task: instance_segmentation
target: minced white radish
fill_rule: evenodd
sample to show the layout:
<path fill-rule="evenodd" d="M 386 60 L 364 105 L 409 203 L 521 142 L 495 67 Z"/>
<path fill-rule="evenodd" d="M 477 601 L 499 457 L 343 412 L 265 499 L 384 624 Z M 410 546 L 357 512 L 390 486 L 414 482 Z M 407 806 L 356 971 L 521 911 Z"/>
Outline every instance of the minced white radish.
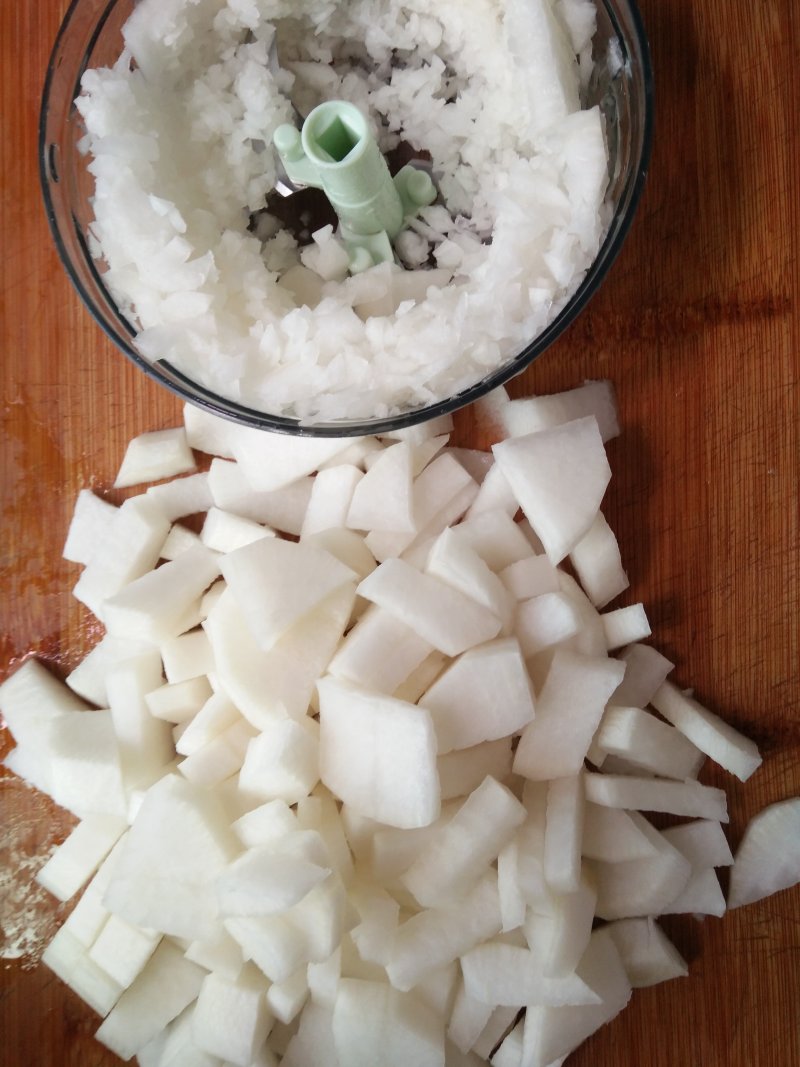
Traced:
<path fill-rule="evenodd" d="M 103 277 L 123 313 L 138 325 L 137 347 L 151 361 L 163 359 L 224 398 L 307 422 L 385 417 L 455 395 L 508 361 L 534 339 L 568 303 L 597 255 L 609 216 L 604 200 L 609 166 L 604 121 L 598 106 L 581 111 L 581 87 L 592 64 L 595 5 L 584 4 L 579 35 L 564 0 L 448 2 L 363 0 L 332 6 L 324 0 L 191 3 L 181 0 L 143 0 L 123 29 L 124 49 L 114 66 L 85 72 L 77 105 L 87 131 L 82 143 L 95 184 L 90 250 L 107 268 Z M 329 224 L 305 235 L 283 227 L 272 199 L 278 175 L 271 137 L 278 126 L 330 99 L 345 99 L 363 110 L 384 154 L 407 144 L 417 156 L 429 154 L 439 201 L 408 220 L 395 245 L 399 264 L 384 263 L 347 278 L 347 253 Z"/>
<path fill-rule="evenodd" d="M 624 585 L 616 544 L 598 509 L 606 477 L 602 436 L 585 388 L 529 409 L 545 423 L 483 459 L 446 447 L 448 421 L 397 435 L 312 446 L 270 442 L 187 409 L 188 440 L 219 452 L 208 474 L 188 474 L 108 511 L 79 495 L 69 550 L 85 569 L 75 591 L 104 620 L 109 631 L 64 685 L 32 658 L 0 686 L 0 710 L 17 743 L 5 763 L 77 816 L 79 825 L 42 868 L 38 880 L 62 901 L 87 886 L 42 958 L 104 1020 L 97 1038 L 141 1064 L 229 1062 L 241 1067 L 482 1062 L 552 1066 L 623 1008 L 633 988 L 684 975 L 687 967 L 653 919 L 683 912 L 721 916 L 726 907 L 714 867 L 730 865 L 725 792 L 697 781 L 704 753 L 744 778 L 760 761 L 755 746 L 665 680 L 673 664 L 640 642 L 609 655 L 614 620 L 639 639 L 643 607 L 600 615 L 595 607 Z M 749 827 L 731 871 L 730 907 L 797 882 L 798 800 L 768 808 Z M 524 460 L 566 440 L 573 449 L 579 503 L 565 496 L 555 470 L 527 473 Z M 202 502 L 204 536 L 174 554 L 178 517 Z M 690 820 L 659 832 L 642 811 L 666 811 Z M 566 552 L 585 574 L 586 590 L 557 563 Z M 588 495 L 581 488 L 583 446 L 593 460 Z M 532 520 L 515 521 L 508 492 Z M 86 532 L 94 516 L 99 529 L 93 550 Z"/>

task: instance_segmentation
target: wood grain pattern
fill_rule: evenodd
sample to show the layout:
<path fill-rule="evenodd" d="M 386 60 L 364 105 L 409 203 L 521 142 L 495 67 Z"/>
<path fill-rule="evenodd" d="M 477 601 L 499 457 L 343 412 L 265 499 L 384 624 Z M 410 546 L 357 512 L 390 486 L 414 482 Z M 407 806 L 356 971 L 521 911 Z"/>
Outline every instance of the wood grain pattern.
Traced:
<path fill-rule="evenodd" d="M 567 388 L 587 377 L 611 377 L 617 387 L 625 434 L 609 446 L 614 477 L 606 506 L 633 583 L 625 602 L 645 601 L 659 647 L 677 663 L 677 680 L 758 740 L 767 758 L 746 786 L 711 769 L 703 778 L 728 790 L 734 845 L 749 817 L 766 804 L 800 792 L 798 487 L 800 474 L 799 241 L 797 10 L 794 0 L 731 4 L 728 0 L 641 0 L 658 76 L 656 145 L 648 185 L 631 237 L 602 290 L 570 333 L 512 385 L 513 394 Z M 74 497 L 81 486 L 107 492 L 127 440 L 137 433 L 178 423 L 181 404 L 127 364 L 104 339 L 74 294 L 52 248 L 38 189 L 36 134 L 39 99 L 48 54 L 66 4 L 60 0 L 7 0 L 0 6 L 2 214 L 0 396 L 0 677 L 32 649 L 62 674 L 77 663 L 97 634 L 68 591 L 78 575 L 59 558 Z M 571 1067 L 791 1067 L 800 1063 L 800 889 L 716 920 L 677 919 L 665 925 L 692 964 L 688 979 L 637 993 L 629 1010 L 569 1059 Z M 0 971 L 0 1063 L 5 1067 L 108 1067 L 117 1061 L 91 1040 L 97 1020 L 43 968 L 24 960 L 3 962 Z M 0 907 L 4 922 L 21 908 L 33 915 L 40 938 L 54 921 L 36 901 L 25 860 L 64 836 L 68 820 L 8 776 L 0 784 Z M 470 410 L 457 421 L 458 443 L 486 444 Z"/>

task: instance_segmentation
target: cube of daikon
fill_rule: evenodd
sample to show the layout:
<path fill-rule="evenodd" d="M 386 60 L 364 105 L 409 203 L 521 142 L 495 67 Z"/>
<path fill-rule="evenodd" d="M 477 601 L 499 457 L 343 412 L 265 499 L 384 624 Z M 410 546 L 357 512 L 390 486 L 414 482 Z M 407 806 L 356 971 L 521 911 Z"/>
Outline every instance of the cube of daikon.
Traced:
<path fill-rule="evenodd" d="M 446 907 L 426 909 L 403 922 L 397 929 L 390 960 L 386 968 L 391 983 L 399 990 L 410 990 L 427 974 L 463 955 L 472 948 L 498 933 L 501 927 L 501 919 L 496 875 L 492 872 L 484 876 L 472 890 Z"/>
<path fill-rule="evenodd" d="M 172 477 L 195 470 L 196 464 L 183 427 L 142 433 L 129 442 L 114 484 L 115 489 Z"/>
<path fill-rule="evenodd" d="M 51 776 L 51 794 L 58 804 L 81 817 L 90 813 L 125 816 L 127 809 L 127 802 L 123 785 L 119 746 L 110 710 L 68 712 L 55 718 L 50 727 L 48 752 Z"/>
<path fill-rule="evenodd" d="M 177 478 L 167 482 L 149 487 L 144 495 L 173 523 L 180 518 L 204 512 L 212 505 L 213 501 L 207 471 Z"/>
<path fill-rule="evenodd" d="M 538 396 L 530 396 L 512 400 L 501 407 L 500 412 L 503 426 L 508 436 L 515 437 L 553 427 L 578 418 L 595 415 L 604 443 L 620 434 L 620 429 L 613 383 L 607 380 L 588 380 L 580 386 L 563 392 Z"/>
<path fill-rule="evenodd" d="M 535 1007 L 526 1012 L 524 1027 L 524 1056 L 531 1067 L 547 1067 L 561 1056 L 566 1056 L 594 1032 L 618 1014 L 627 1004 L 631 995 L 631 988 L 618 950 L 607 930 L 599 929 L 593 932 L 589 944 L 576 973 L 583 982 L 601 998 L 599 1004 L 559 1008 Z"/>
<path fill-rule="evenodd" d="M 89 950 L 89 957 L 118 983 L 122 989 L 128 988 L 142 970 L 160 942 L 162 935 L 158 932 L 141 928 L 127 922 L 118 916 L 111 914 L 108 918 Z"/>
<path fill-rule="evenodd" d="M 466 800 L 453 817 L 431 839 L 403 876 L 403 882 L 422 906 L 442 906 L 454 897 L 463 895 L 477 882 L 526 817 L 525 809 L 509 790 L 488 776 Z"/>
<path fill-rule="evenodd" d="M 260 491 L 273 491 L 288 485 L 309 474 L 354 443 L 354 439 L 345 437 L 331 438 L 299 437 L 236 425 L 229 433 L 228 444 L 245 477 L 253 489 Z"/>
<path fill-rule="evenodd" d="M 513 756 L 511 738 L 506 737 L 493 741 L 487 741 L 471 747 L 455 751 L 438 757 L 437 763 L 442 801 L 468 795 L 489 775 L 502 782 L 510 775 Z"/>
<path fill-rule="evenodd" d="M 432 646 L 413 630 L 391 613 L 376 606 L 370 606 L 343 640 L 328 666 L 328 672 L 334 676 L 351 681 L 363 687 L 391 695 L 422 662 L 432 650 Z"/>
<path fill-rule="evenodd" d="M 536 596 L 519 604 L 515 616 L 515 633 L 526 659 L 565 641 L 579 632 L 581 625 L 581 617 L 572 599 L 560 591 Z"/>
<path fill-rule="evenodd" d="M 205 674 L 179 682 L 163 684 L 145 695 L 145 702 L 151 715 L 166 722 L 177 724 L 188 721 L 195 715 L 212 694 L 212 689 Z"/>
<path fill-rule="evenodd" d="M 188 552 L 131 582 L 123 589 L 103 601 L 101 609 L 108 633 L 157 643 L 176 636 L 194 624 L 194 618 L 191 613 L 197 600 L 219 575 L 218 557 L 204 546 L 200 545 Z"/>
<path fill-rule="evenodd" d="M 117 510 L 114 506 L 101 498 L 88 489 L 83 489 L 78 494 L 62 554 L 65 560 L 82 564 L 87 564 L 98 543 L 103 537 Z"/>
<path fill-rule="evenodd" d="M 275 491 L 256 491 L 248 482 L 238 464 L 224 459 L 214 459 L 208 473 L 208 482 L 214 506 L 293 536 L 299 536 L 313 485 L 313 478 L 302 478 Z"/>
<path fill-rule="evenodd" d="M 590 416 L 565 423 L 549 429 L 506 440 L 492 446 L 495 458 L 510 484 L 525 514 L 542 543 L 551 562 L 556 565 L 567 555 L 588 531 L 594 521 L 610 478 L 610 469 L 596 419 Z"/>
<path fill-rule="evenodd" d="M 585 780 L 587 799 L 598 804 L 630 810 L 656 811 L 694 818 L 704 818 L 728 822 L 727 799 L 723 790 L 703 785 L 691 779 L 681 782 L 604 774 L 586 773 Z"/>
<path fill-rule="evenodd" d="M 97 1032 L 97 1039 L 123 1059 L 130 1059 L 197 997 L 204 978 L 204 970 L 184 958 L 180 949 L 165 938 L 158 946 L 145 967 L 134 982 L 122 995 Z"/>
<path fill-rule="evenodd" d="M 606 752 L 623 758 L 633 765 L 660 777 L 680 779 L 695 778 L 704 760 L 704 755 L 678 731 L 662 722 L 652 715 L 636 707 L 619 707 L 613 706 L 606 711 L 596 736 L 596 742 Z"/>
<path fill-rule="evenodd" d="M 122 993 L 122 987 L 89 957 L 87 947 L 78 940 L 67 927 L 62 926 L 43 952 L 42 961 L 51 971 L 97 1013 L 102 1016 L 107 1016 Z"/>
<path fill-rule="evenodd" d="M 86 883 L 114 846 L 127 826 L 126 820 L 118 816 L 94 814 L 88 816 L 80 822 L 36 874 L 36 880 L 60 901 L 67 901 Z"/>
<path fill-rule="evenodd" d="M 300 967 L 291 975 L 283 981 L 271 983 L 266 994 L 267 1005 L 276 1019 L 285 1024 L 289 1023 L 299 1014 L 309 995 L 309 991 L 306 968 Z"/>
<path fill-rule="evenodd" d="M 595 880 L 597 895 L 596 914 L 601 918 L 609 920 L 658 914 L 686 888 L 693 870 L 688 860 L 675 848 L 639 813 L 631 811 L 629 815 L 643 835 L 647 838 L 653 849 L 653 854 L 639 858 L 618 862 L 586 861 Z"/>
<path fill-rule="evenodd" d="M 530 949 L 495 941 L 488 941 L 462 954 L 461 961 L 465 991 L 472 998 L 489 1004 L 516 1007 L 546 1004 L 556 1006 L 598 1004 L 600 998 L 574 972 L 562 978 L 547 977 L 543 972 L 541 962 Z"/>
<path fill-rule="evenodd" d="M 515 772 L 531 779 L 546 780 L 573 775 L 580 770 L 607 701 L 622 679 L 625 667 L 617 661 L 606 657 L 591 657 L 565 650 L 556 650 L 545 684 L 537 696 L 535 718 L 523 731 L 516 753 L 513 768 Z"/>
<path fill-rule="evenodd" d="M 609 702 L 616 705 L 645 708 L 675 665 L 653 647 L 634 642 L 616 656 L 626 665 L 625 676 Z"/>
<path fill-rule="evenodd" d="M 603 607 L 628 587 L 630 583 L 622 565 L 619 547 L 615 536 L 602 513 L 598 511 L 596 518 L 587 532 L 573 548 L 570 554 L 570 558 L 583 588 L 594 605 L 599 608 Z"/>
<path fill-rule="evenodd" d="M 470 545 L 496 574 L 513 564 L 532 556 L 534 552 L 521 527 L 505 510 L 493 509 L 469 517 L 457 527 L 458 536 L 463 539 Z"/>
<path fill-rule="evenodd" d="M 483 606 L 461 592 L 429 575 L 423 574 L 400 559 L 390 559 L 383 563 L 358 585 L 358 593 L 394 615 L 441 652 L 453 656 L 497 636 L 501 627 L 500 619 Z"/>
<path fill-rule="evenodd" d="M 169 531 L 170 521 L 153 501 L 142 495 L 125 501 L 108 524 L 92 555 L 73 590 L 73 595 L 88 607 L 96 616 L 101 617 L 102 603 L 136 579 L 150 571 L 158 561 L 160 550 Z"/>
<path fill-rule="evenodd" d="M 725 769 L 743 781 L 747 780 L 761 764 L 762 759 L 755 744 L 691 697 L 684 695 L 673 683 L 665 682 L 652 698 L 653 706 L 698 748 Z"/>
<path fill-rule="evenodd" d="M 539 961 L 544 975 L 550 977 L 563 977 L 570 974 L 576 969 L 589 941 L 595 914 L 596 890 L 584 874 L 576 891 L 564 894 L 553 895 L 549 914 L 541 914 L 529 909 L 524 924 L 525 936 L 528 946 Z"/>
<path fill-rule="evenodd" d="M 333 593 L 354 580 L 354 573 L 328 552 L 302 544 L 278 538 L 266 538 L 240 548 L 220 559 L 221 571 L 261 651 L 267 651 L 299 620 Z"/>
<path fill-rule="evenodd" d="M 532 555 L 515 562 L 501 570 L 499 576 L 517 601 L 526 601 L 544 594 L 559 592 L 560 586 L 558 572 L 544 555 Z"/>
<path fill-rule="evenodd" d="M 312 831 L 298 831 L 281 839 L 249 849 L 236 859 L 218 875 L 216 882 L 217 897 L 221 916 L 265 916 L 279 914 L 286 911 L 297 903 L 330 874 L 330 869 L 324 866 L 327 857 L 319 835 Z M 317 846 L 303 854 L 297 847 L 297 839 L 313 833 Z"/>
<path fill-rule="evenodd" d="M 248 811 L 232 824 L 232 828 L 244 846 L 249 848 L 268 843 L 299 828 L 296 816 L 285 800 L 275 799 Z"/>
<path fill-rule="evenodd" d="M 686 914 L 722 916 L 726 910 L 726 903 L 716 874 L 713 868 L 708 867 L 701 869 L 693 870 L 689 880 L 680 894 L 661 910 L 661 914 Z"/>
<path fill-rule="evenodd" d="M 239 778 L 239 787 L 242 792 L 260 800 L 282 799 L 291 805 L 310 792 L 319 779 L 318 763 L 322 756 L 313 723 L 286 719 L 275 721 L 264 727 L 261 732 L 249 742 Z"/>
<path fill-rule="evenodd" d="M 420 699 L 421 705 L 431 712 L 440 754 L 469 747 L 484 741 L 500 739 L 518 732 L 534 719 L 534 707 L 531 685 L 517 638 L 510 637 L 495 640 L 475 647 L 464 653 L 446 669 Z"/>
<path fill-rule="evenodd" d="M 202 543 L 213 550 L 225 553 L 233 551 L 262 538 L 275 536 L 275 531 L 264 525 L 229 511 L 213 506 L 207 510 L 200 536 Z"/>
<path fill-rule="evenodd" d="M 444 1062 L 444 1030 L 442 1021 L 414 995 L 398 992 L 387 983 L 345 978 L 340 982 L 333 1010 L 333 1032 L 336 1054 L 340 1064 L 350 1067 L 373 1067 L 378 1063 L 390 1067 L 407 1067 L 411 1062 L 417 1067 L 440 1067 Z"/>
<path fill-rule="evenodd" d="M 219 801 L 212 793 L 198 789 L 177 775 L 167 775 L 147 791 L 132 826 L 125 838 L 106 892 L 105 901 L 109 909 L 132 923 L 193 940 L 211 937 L 216 925 L 217 905 L 213 879 L 241 849 Z"/>
<path fill-rule="evenodd" d="M 651 917 L 617 920 L 606 927 L 619 952 L 629 980 L 633 988 L 643 988 L 678 977 L 685 977 L 688 973 L 688 966 L 661 928 Z"/>
<path fill-rule="evenodd" d="M 314 534 L 328 529 L 343 528 L 348 525 L 348 514 L 353 496 L 364 475 L 356 466 L 343 464 L 329 467 L 316 475 L 300 535 L 303 541 Z"/>
<path fill-rule="evenodd" d="M 250 1067 L 256 1054 L 268 1035 L 272 1019 L 266 1000 L 267 983 L 253 967 L 245 969 L 236 980 L 224 979 L 216 974 L 208 974 L 203 980 L 192 1016 L 192 1035 L 199 1048 L 240 1067 Z"/>
<path fill-rule="evenodd" d="M 733 856 L 721 824 L 717 821 L 701 819 L 663 830 L 662 835 L 689 860 L 695 870 L 707 867 L 719 867 L 733 865 Z"/>
<path fill-rule="evenodd" d="M 587 801 L 585 812 L 582 852 L 585 857 L 610 862 L 623 862 L 629 860 L 644 858 L 653 855 L 656 850 L 648 836 L 642 832 L 639 826 L 629 813 L 621 809 L 608 808 Z"/>
<path fill-rule="evenodd" d="M 584 790 L 582 773 L 572 776 L 553 779 L 548 783 L 544 851 L 544 873 L 547 884 L 557 893 L 577 893 L 581 883 L 581 854 L 584 814 Z"/>
<path fill-rule="evenodd" d="M 287 630 L 266 653 L 260 648 L 246 623 L 239 605 L 228 589 L 222 594 L 203 624 L 211 644 L 217 677 L 244 716 L 259 730 L 286 716 L 299 719 L 306 715 L 317 679 L 324 671 L 350 619 L 355 597 L 354 583 L 347 583 L 327 597 Z"/>
<path fill-rule="evenodd" d="M 472 546 L 459 537 L 452 528 L 446 528 L 435 540 L 428 554 L 424 569 L 426 573 L 459 590 L 467 596 L 484 606 L 501 620 L 504 632 L 509 632 L 513 622 L 515 603 L 500 579 L 489 568 Z"/>
<path fill-rule="evenodd" d="M 601 617 L 607 648 L 613 650 L 649 637 L 651 633 L 651 629 L 643 604 L 634 604 L 605 613 Z"/>
<path fill-rule="evenodd" d="M 327 676 L 319 681 L 320 719 L 319 773 L 322 781 L 334 794 L 359 813 L 390 825 L 408 828 L 428 825 L 438 816 L 440 808 L 439 782 L 436 766 L 436 739 L 430 714 L 422 709 Z"/>
<path fill-rule="evenodd" d="M 412 449 L 409 443 L 401 441 L 376 454 L 364 477 L 354 488 L 345 523 L 349 528 L 365 531 L 379 530 L 415 534 L 417 529 L 414 519 L 412 488 Z"/>

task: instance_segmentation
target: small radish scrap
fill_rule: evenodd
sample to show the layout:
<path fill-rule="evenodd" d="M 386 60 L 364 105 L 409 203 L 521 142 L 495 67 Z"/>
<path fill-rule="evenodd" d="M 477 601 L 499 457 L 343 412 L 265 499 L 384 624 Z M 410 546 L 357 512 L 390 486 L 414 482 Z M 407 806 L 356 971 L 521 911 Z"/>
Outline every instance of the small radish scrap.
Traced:
<path fill-rule="evenodd" d="M 509 401 L 501 389 L 490 405 L 503 437 L 491 455 L 448 447 L 449 418 L 390 435 L 316 444 L 247 431 L 188 407 L 181 431 L 156 440 L 186 442 L 185 475 L 167 483 L 148 436 L 128 456 L 161 479 L 117 508 L 82 490 L 67 541 L 69 558 L 84 570 L 74 591 L 108 631 L 64 683 L 30 657 L 0 687 L 0 710 L 16 744 L 5 765 L 74 814 L 78 826 L 42 867 L 38 881 L 60 901 L 77 901 L 42 959 L 104 1020 L 96 1036 L 111 1050 L 146 1067 L 183 1063 L 256 1067 L 494 1064 L 498 1067 L 552 1067 L 625 1007 L 634 989 L 683 976 L 689 969 L 656 920 L 675 911 L 720 916 L 726 908 L 715 868 L 731 865 L 726 793 L 697 780 L 706 756 L 744 780 L 760 765 L 755 746 L 667 679 L 673 665 L 652 646 L 643 605 L 616 603 L 628 586 L 615 537 L 599 508 L 609 476 L 604 442 L 619 431 L 610 383 L 594 383 L 556 397 Z M 800 799 L 774 805 L 752 820 L 732 865 L 728 908 L 800 882 Z M 181 520 L 198 508 L 205 515 L 200 538 Z M 660 831 L 649 812 L 670 812 L 676 825 Z M 561 566 L 569 556 L 580 582 Z"/>

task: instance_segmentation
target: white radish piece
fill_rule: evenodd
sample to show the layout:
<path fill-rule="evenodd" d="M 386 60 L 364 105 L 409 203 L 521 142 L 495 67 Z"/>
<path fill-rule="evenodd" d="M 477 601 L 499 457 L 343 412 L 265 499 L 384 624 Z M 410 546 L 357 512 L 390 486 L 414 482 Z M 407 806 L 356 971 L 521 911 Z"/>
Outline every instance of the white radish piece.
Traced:
<path fill-rule="evenodd" d="M 607 649 L 611 651 L 632 643 L 640 641 L 650 636 L 651 630 L 643 605 L 635 604 L 603 614 L 601 618 Z"/>
<path fill-rule="evenodd" d="M 615 705 L 645 708 L 673 668 L 674 664 L 652 647 L 635 642 L 623 650 L 616 657 L 626 664 L 626 671 L 622 682 L 613 695 L 610 702 Z"/>
<path fill-rule="evenodd" d="M 89 957 L 86 945 L 65 925 L 60 928 L 44 950 L 42 961 L 56 976 L 101 1017 L 107 1016 L 122 993 L 122 987 Z"/>
<path fill-rule="evenodd" d="M 328 666 L 328 674 L 356 683 L 365 688 L 391 695 L 423 661 L 433 649 L 431 645 L 390 612 L 372 605 L 360 618 L 341 643 Z"/>
<path fill-rule="evenodd" d="M 313 478 L 301 478 L 275 491 L 256 491 L 247 480 L 238 463 L 219 458 L 213 460 L 208 472 L 208 482 L 213 504 L 220 508 L 260 524 L 265 524 L 288 535 L 299 536 L 313 486 Z"/>
<path fill-rule="evenodd" d="M 599 608 L 603 607 L 627 588 L 630 584 L 627 575 L 622 566 L 620 552 L 616 537 L 601 512 L 598 512 L 592 526 L 571 551 L 570 558 L 583 588 L 594 605 Z"/>
<path fill-rule="evenodd" d="M 686 817 L 714 819 L 721 822 L 728 822 L 727 799 L 723 790 L 700 784 L 692 780 L 679 782 L 604 774 L 587 773 L 585 779 L 587 800 L 611 807 L 637 810 L 665 812 Z"/>
<path fill-rule="evenodd" d="M 88 489 L 82 489 L 77 496 L 62 554 L 64 559 L 84 565 L 88 563 L 97 545 L 107 533 L 108 527 L 117 512 L 117 508 Z"/>
<path fill-rule="evenodd" d="M 414 534 L 418 531 L 414 519 L 414 510 L 412 490 L 412 449 L 408 442 L 400 442 L 379 452 L 364 477 L 354 488 L 346 518 L 345 524 L 352 529 L 367 531 L 378 530 Z"/>
<path fill-rule="evenodd" d="M 161 430 L 144 433 L 132 439 L 129 443 L 114 483 L 114 488 L 121 488 L 172 477 L 195 470 L 196 464 L 183 427 Z"/>
<path fill-rule="evenodd" d="M 610 470 L 596 419 L 589 416 L 543 431 L 509 439 L 493 446 L 495 458 L 510 484 L 524 512 L 554 565 L 562 561 L 588 531 L 594 521 L 610 478 Z"/>
<path fill-rule="evenodd" d="M 472 547 L 459 538 L 453 528 L 447 528 L 435 540 L 427 556 L 425 572 L 453 587 L 484 606 L 502 621 L 504 632 L 508 632 L 513 624 L 514 602 L 500 579 L 495 575 Z"/>
<path fill-rule="evenodd" d="M 266 1003 L 267 982 L 252 968 L 248 968 L 235 980 L 224 979 L 213 973 L 204 978 L 192 1016 L 192 1036 L 198 1048 L 237 1067 L 251 1067 L 257 1053 L 267 1037 L 273 1020 Z"/>
<path fill-rule="evenodd" d="M 768 806 L 750 820 L 737 851 L 731 873 L 727 907 L 732 908 L 755 902 L 800 882 L 800 798 L 793 798 Z"/>
<path fill-rule="evenodd" d="M 706 867 L 720 867 L 733 865 L 733 856 L 721 824 L 712 820 L 697 820 L 663 830 L 662 835 L 689 860 L 695 871 Z"/>
<path fill-rule="evenodd" d="M 581 877 L 581 853 L 584 812 L 584 794 L 583 777 L 580 773 L 573 776 L 554 779 L 548 782 L 544 850 L 544 875 L 548 886 L 557 893 L 574 893 L 579 890 Z"/>
<path fill-rule="evenodd" d="M 340 1064 L 349 1067 L 373 1067 L 378 1063 L 387 1067 L 407 1067 L 411 1062 L 417 1067 L 444 1067 L 444 1029 L 441 1020 L 414 995 L 399 992 L 387 983 L 345 978 L 340 983 L 333 1011 L 333 1032 L 336 1055 Z"/>
<path fill-rule="evenodd" d="M 224 553 L 228 553 L 262 538 L 275 536 L 275 530 L 241 516 L 217 507 L 210 507 L 207 512 L 200 535 L 202 543 L 212 550 Z"/>
<path fill-rule="evenodd" d="M 321 754 L 316 725 L 312 720 L 296 721 L 290 719 L 276 720 L 268 724 L 249 742 L 239 777 L 239 788 L 242 793 L 261 800 L 283 799 L 287 804 L 293 804 L 309 793 L 319 779 Z"/>
<path fill-rule="evenodd" d="M 628 812 L 621 809 L 608 808 L 587 801 L 585 809 L 582 852 L 585 857 L 611 863 L 616 863 L 645 858 L 654 854 L 655 850 L 649 837 L 644 834 Z"/>
<path fill-rule="evenodd" d="M 130 923 L 116 915 L 110 914 L 89 950 L 89 958 L 116 981 L 122 989 L 128 988 L 145 967 L 163 937 L 159 932 L 142 928 Z"/>
<path fill-rule="evenodd" d="M 311 495 L 301 530 L 300 539 L 304 541 L 315 534 L 330 529 L 344 528 L 347 524 L 347 516 L 353 495 L 364 475 L 362 471 L 352 465 L 336 465 L 319 472 L 315 477 Z"/>
<path fill-rule="evenodd" d="M 301 900 L 330 874 L 330 869 L 322 865 L 327 859 L 320 837 L 312 831 L 298 831 L 280 840 L 252 848 L 235 859 L 216 879 L 216 888 L 220 914 L 224 916 L 265 916 L 279 914 L 286 911 Z M 315 834 L 316 846 L 307 839 L 307 834 Z"/>
<path fill-rule="evenodd" d="M 523 730 L 514 760 L 513 771 L 528 778 L 543 781 L 577 774 L 581 767 L 610 695 L 616 689 L 624 673 L 624 666 L 614 659 L 584 656 L 567 650 L 556 650 L 544 685 L 537 697 L 535 719 Z"/>
<path fill-rule="evenodd" d="M 90 815 L 79 823 L 36 874 L 36 881 L 60 901 L 67 901 L 88 881 L 119 839 L 128 824 L 119 816 Z"/>
<path fill-rule="evenodd" d="M 442 801 L 467 795 L 477 788 L 488 774 L 502 783 L 510 775 L 513 756 L 511 738 L 501 738 L 495 741 L 484 742 L 469 748 L 461 749 L 438 757 L 437 763 Z"/>
<path fill-rule="evenodd" d="M 574 972 L 589 943 L 595 913 L 596 891 L 584 875 L 576 891 L 552 896 L 549 914 L 540 914 L 530 908 L 524 923 L 524 931 L 527 944 L 538 961 L 544 974 L 549 977 L 565 977 Z"/>
<path fill-rule="evenodd" d="M 359 813 L 392 826 L 408 828 L 428 825 L 437 818 L 440 808 L 439 786 L 436 765 L 436 738 L 430 714 L 410 704 L 328 677 L 319 681 L 320 721 L 319 772 L 322 781 L 334 794 Z"/>
<path fill-rule="evenodd" d="M 431 712 L 440 754 L 469 747 L 484 741 L 501 739 L 518 732 L 534 719 L 534 706 L 530 683 L 519 644 L 514 637 L 495 640 L 471 649 L 460 656 L 442 673 L 420 699 L 420 704 Z"/>
<path fill-rule="evenodd" d="M 354 573 L 333 556 L 323 550 L 277 538 L 268 538 L 251 543 L 221 558 L 220 565 L 222 573 L 259 647 L 266 652 L 296 623 L 331 594 L 354 580 Z"/>
<path fill-rule="evenodd" d="M 536 596 L 518 605 L 515 618 L 515 632 L 526 659 L 561 643 L 578 634 L 581 628 L 581 617 L 572 599 L 560 591 Z"/>
<path fill-rule="evenodd" d="M 632 988 L 643 988 L 679 977 L 685 977 L 688 973 L 688 966 L 680 954 L 652 917 L 617 920 L 606 927 L 618 950 Z"/>
<path fill-rule="evenodd" d="M 606 752 L 623 758 L 635 766 L 656 776 L 681 780 L 695 778 L 704 760 L 704 755 L 678 731 L 658 720 L 655 716 L 635 707 L 609 707 L 604 716 L 595 739 L 597 744 Z"/>
<path fill-rule="evenodd" d="M 685 695 L 671 683 L 665 682 L 652 698 L 653 706 L 698 748 L 725 769 L 743 781 L 747 780 L 761 764 L 762 759 L 755 744 L 692 698 Z"/>
<path fill-rule="evenodd" d="M 403 876 L 402 882 L 423 907 L 444 906 L 455 897 L 465 894 L 479 879 L 526 817 L 525 809 L 509 790 L 488 776 L 468 798 L 446 825 L 432 836 L 424 849 Z"/>
<path fill-rule="evenodd" d="M 471 997 L 484 1003 L 507 1006 L 544 1005 L 556 1006 L 598 1004 L 600 999 L 586 983 L 579 978 L 575 972 L 563 978 L 546 977 L 542 971 L 541 962 L 529 949 L 501 943 L 488 941 L 463 954 L 461 960 L 465 991 Z"/>
<path fill-rule="evenodd" d="M 447 655 L 455 656 L 467 649 L 496 637 L 501 629 L 501 620 L 483 606 L 454 588 L 428 575 L 422 574 L 403 560 L 391 559 L 383 563 L 356 587 L 359 594 L 392 614 L 434 647 Z"/>
<path fill-rule="evenodd" d="M 620 429 L 613 383 L 607 380 L 595 380 L 561 393 L 526 397 L 510 401 L 500 409 L 502 423 L 507 436 L 516 437 L 546 429 L 580 418 L 595 415 L 604 443 L 620 434 Z"/>
<path fill-rule="evenodd" d="M 265 492 L 278 490 L 317 470 L 335 456 L 354 443 L 354 439 L 345 437 L 331 438 L 299 437 L 236 425 L 228 429 L 227 444 L 250 486 L 255 490 Z"/>

